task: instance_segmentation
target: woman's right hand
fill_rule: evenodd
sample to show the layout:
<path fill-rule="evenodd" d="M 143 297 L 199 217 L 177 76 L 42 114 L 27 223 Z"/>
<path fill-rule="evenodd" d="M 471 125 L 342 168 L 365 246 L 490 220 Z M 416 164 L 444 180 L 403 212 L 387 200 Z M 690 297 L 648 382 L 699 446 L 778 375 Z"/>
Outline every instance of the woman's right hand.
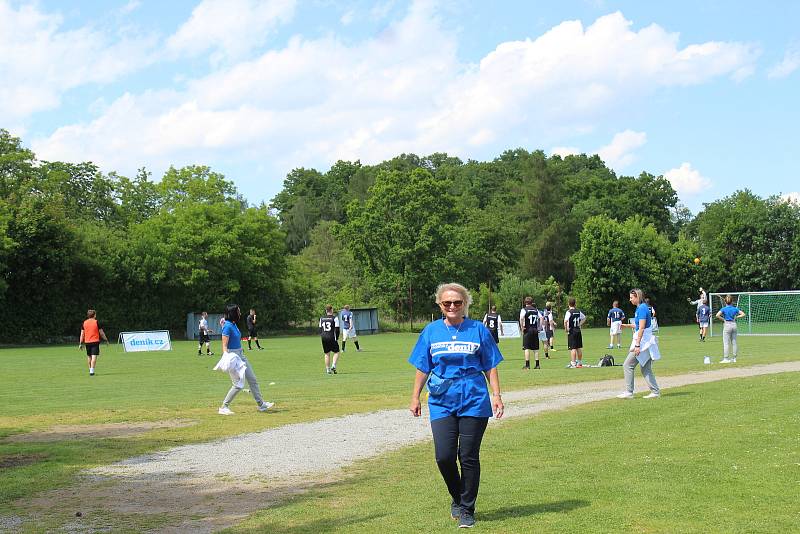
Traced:
<path fill-rule="evenodd" d="M 421 403 L 418 397 L 412 397 L 409 407 L 410 411 L 414 417 L 421 417 Z"/>

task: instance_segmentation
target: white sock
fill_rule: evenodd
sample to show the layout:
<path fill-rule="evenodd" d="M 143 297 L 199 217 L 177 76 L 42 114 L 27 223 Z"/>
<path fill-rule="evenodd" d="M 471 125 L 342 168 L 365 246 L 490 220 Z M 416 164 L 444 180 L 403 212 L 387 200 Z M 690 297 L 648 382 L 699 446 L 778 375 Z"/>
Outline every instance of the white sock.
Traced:
<path fill-rule="evenodd" d="M 93 373 L 94 372 L 94 368 L 92 367 L 91 366 L 89 370 L 91 372 L 89 373 Z"/>

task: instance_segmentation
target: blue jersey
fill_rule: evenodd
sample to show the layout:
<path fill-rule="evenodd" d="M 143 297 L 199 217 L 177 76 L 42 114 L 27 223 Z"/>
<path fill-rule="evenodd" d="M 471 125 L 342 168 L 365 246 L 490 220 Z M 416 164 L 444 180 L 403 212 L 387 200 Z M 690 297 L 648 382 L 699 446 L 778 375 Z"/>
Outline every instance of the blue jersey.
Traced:
<path fill-rule="evenodd" d="M 720 310 L 725 321 L 734 321 L 741 310 L 737 307 L 732 305 L 727 305 Z"/>
<path fill-rule="evenodd" d="M 608 318 L 612 321 L 610 322 L 623 321 L 625 317 L 624 312 L 620 309 L 616 307 L 610 309 L 608 313 Z"/>
<path fill-rule="evenodd" d="M 344 329 L 349 330 L 351 326 L 352 322 L 352 316 L 353 316 L 352 312 L 347 310 L 343 310 L 340 315 L 342 324 Z"/>
<path fill-rule="evenodd" d="M 642 303 L 637 306 L 634 318 L 634 323 L 635 331 L 638 331 L 640 327 L 640 321 L 645 319 L 645 328 L 650 328 L 652 323 L 652 315 L 650 311 L 650 307 L 646 303 Z"/>
<path fill-rule="evenodd" d="M 242 349 L 241 340 L 241 334 L 236 324 L 226 320 L 223 326 L 221 334 L 224 336 L 228 336 L 228 342 L 227 349 Z"/>
<path fill-rule="evenodd" d="M 700 322 L 708 322 L 710 317 L 711 312 L 709 306 L 705 305 L 701 305 L 697 310 L 697 317 Z"/>
<path fill-rule="evenodd" d="M 492 409 L 488 388 L 484 374 L 497 366 L 503 358 L 495 342 L 487 328 L 480 322 L 467 318 L 456 328 L 445 324 L 443 320 L 437 320 L 426 326 L 421 333 L 408 361 L 420 371 L 427 374 L 433 372 L 439 377 L 453 380 L 446 392 L 438 396 L 430 395 L 428 400 L 430 419 L 434 420 L 452 415 L 478 417 L 492 417 Z"/>

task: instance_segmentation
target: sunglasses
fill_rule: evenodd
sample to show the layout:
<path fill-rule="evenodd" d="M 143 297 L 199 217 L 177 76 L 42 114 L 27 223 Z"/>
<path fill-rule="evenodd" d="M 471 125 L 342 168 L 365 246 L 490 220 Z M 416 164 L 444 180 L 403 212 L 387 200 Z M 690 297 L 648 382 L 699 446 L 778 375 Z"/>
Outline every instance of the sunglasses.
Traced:
<path fill-rule="evenodd" d="M 456 300 L 454 301 L 443 301 L 439 304 L 443 307 L 446 308 L 454 307 L 458 308 L 462 306 L 463 306 L 464 302 L 463 300 Z"/>

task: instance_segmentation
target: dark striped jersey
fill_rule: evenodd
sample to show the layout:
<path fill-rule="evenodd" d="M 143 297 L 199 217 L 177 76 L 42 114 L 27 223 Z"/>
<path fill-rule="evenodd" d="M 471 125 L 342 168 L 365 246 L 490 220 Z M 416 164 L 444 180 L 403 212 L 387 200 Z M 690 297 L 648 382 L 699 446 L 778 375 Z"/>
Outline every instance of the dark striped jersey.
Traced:
<path fill-rule="evenodd" d="M 338 339 L 338 332 L 339 324 L 338 317 L 326 315 L 320 318 L 319 322 L 320 334 L 323 339 L 334 340 Z"/>
<path fill-rule="evenodd" d="M 484 318 L 484 323 L 489 330 L 495 332 L 498 330 L 499 315 L 496 313 L 487 313 Z"/>
<path fill-rule="evenodd" d="M 567 323 L 568 331 L 570 333 L 580 332 L 580 327 L 581 321 L 585 318 L 584 314 L 579 310 L 575 309 L 571 309 L 567 311 L 565 318 Z"/>
<path fill-rule="evenodd" d="M 524 329 L 526 331 L 538 331 L 540 328 L 540 324 L 539 320 L 540 314 L 539 310 L 535 307 L 527 307 L 521 309 L 520 317 L 523 321 Z"/>

